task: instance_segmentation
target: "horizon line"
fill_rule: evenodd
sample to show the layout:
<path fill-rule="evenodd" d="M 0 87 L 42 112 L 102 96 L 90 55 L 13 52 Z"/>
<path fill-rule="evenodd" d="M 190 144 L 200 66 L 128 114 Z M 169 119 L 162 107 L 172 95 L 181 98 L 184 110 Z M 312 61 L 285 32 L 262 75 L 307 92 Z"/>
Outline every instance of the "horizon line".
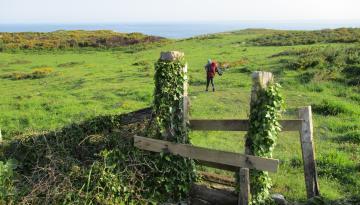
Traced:
<path fill-rule="evenodd" d="M 193 24 L 200 23 L 234 23 L 249 22 L 260 23 L 264 22 L 281 23 L 300 23 L 298 22 L 305 23 L 358 23 L 360 26 L 360 19 L 291 19 L 287 20 L 279 19 L 268 20 L 264 19 L 263 20 L 259 19 L 243 19 L 241 20 L 196 20 L 192 21 L 188 20 L 181 21 L 177 20 L 171 21 L 165 21 L 161 20 L 157 21 L 104 21 L 96 21 L 88 22 L 84 21 L 74 22 L 51 21 L 47 22 L 46 21 L 42 22 L 37 21 L 29 22 L 25 21 L 5 22 L 1 22 L 0 25 L 23 24 L 30 24 L 34 25 L 45 24 L 71 24 L 75 25 L 84 24 L 82 25 L 91 24 L 134 24 L 134 23 L 141 24 L 141 23 L 145 24 L 180 23 L 190 23 L 188 24 L 195 23 Z"/>

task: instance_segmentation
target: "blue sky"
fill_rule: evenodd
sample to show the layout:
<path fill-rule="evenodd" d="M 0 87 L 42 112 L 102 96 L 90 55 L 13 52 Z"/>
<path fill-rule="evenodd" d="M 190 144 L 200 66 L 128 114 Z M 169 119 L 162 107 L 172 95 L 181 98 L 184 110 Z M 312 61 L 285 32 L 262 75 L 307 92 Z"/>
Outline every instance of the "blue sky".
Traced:
<path fill-rule="evenodd" d="M 245 0 L 247 1 L 239 0 L 0 0 L 0 23 L 73 23 L 122 22 L 157 22 L 162 21 L 166 22 L 183 21 L 218 21 L 241 20 L 265 20 L 269 21 L 318 20 L 360 20 L 360 0 Z"/>

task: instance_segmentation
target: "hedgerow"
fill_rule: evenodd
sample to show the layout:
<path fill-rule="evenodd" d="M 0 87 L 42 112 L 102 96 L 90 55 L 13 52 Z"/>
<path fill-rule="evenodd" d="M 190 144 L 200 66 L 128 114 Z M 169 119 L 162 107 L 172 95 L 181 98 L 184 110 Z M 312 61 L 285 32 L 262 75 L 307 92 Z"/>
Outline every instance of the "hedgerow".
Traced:
<path fill-rule="evenodd" d="M 59 30 L 61 31 L 49 32 L 48 33 L 42 32 L 24 32 L 16 33 L 0 32 L 0 51 L 29 50 L 53 50 L 60 49 L 60 50 L 72 48 L 112 48 L 117 47 L 138 45 L 164 41 L 165 39 L 161 37 L 150 36 L 139 33 L 119 33 L 107 30 L 89 31 L 78 30 L 68 31 Z"/>
<path fill-rule="evenodd" d="M 256 38 L 249 40 L 249 43 L 259 46 L 284 46 L 305 45 L 309 45 L 319 43 L 353 43 L 360 42 L 360 29 L 356 28 L 341 28 L 337 29 L 328 29 L 316 31 L 294 31 L 290 32 L 286 31 L 283 32 L 279 31 Z"/>

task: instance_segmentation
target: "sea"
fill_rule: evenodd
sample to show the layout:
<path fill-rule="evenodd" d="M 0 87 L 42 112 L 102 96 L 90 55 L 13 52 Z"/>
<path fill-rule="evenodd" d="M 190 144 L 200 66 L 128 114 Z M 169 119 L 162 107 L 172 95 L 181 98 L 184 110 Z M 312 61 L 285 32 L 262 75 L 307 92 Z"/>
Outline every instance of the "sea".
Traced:
<path fill-rule="evenodd" d="M 344 21 L 334 20 L 327 20 L 325 21 L 234 21 L 212 22 L 141 22 L 105 23 L 31 23 L 19 23 L 15 24 L 5 23 L 0 23 L 0 32 L 50 32 L 60 30 L 111 30 L 119 32 L 124 32 L 126 33 L 135 32 L 175 39 L 187 38 L 200 35 L 240 30 L 250 28 L 260 28 L 286 30 L 312 30 L 327 29 L 345 27 L 360 27 L 360 20 L 348 20 Z"/>

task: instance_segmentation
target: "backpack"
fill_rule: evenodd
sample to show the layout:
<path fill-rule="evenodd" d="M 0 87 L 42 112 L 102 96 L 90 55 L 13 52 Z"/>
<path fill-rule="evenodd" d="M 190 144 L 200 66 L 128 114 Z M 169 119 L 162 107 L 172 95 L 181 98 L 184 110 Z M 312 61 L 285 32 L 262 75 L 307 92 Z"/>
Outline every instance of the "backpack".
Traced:
<path fill-rule="evenodd" d="M 216 65 L 215 61 L 214 63 L 213 61 L 209 67 L 210 67 L 209 73 L 210 72 L 215 74 L 217 65 Z"/>
<path fill-rule="evenodd" d="M 219 67 L 217 70 L 218 75 L 221 76 L 223 74 L 223 70 Z"/>

